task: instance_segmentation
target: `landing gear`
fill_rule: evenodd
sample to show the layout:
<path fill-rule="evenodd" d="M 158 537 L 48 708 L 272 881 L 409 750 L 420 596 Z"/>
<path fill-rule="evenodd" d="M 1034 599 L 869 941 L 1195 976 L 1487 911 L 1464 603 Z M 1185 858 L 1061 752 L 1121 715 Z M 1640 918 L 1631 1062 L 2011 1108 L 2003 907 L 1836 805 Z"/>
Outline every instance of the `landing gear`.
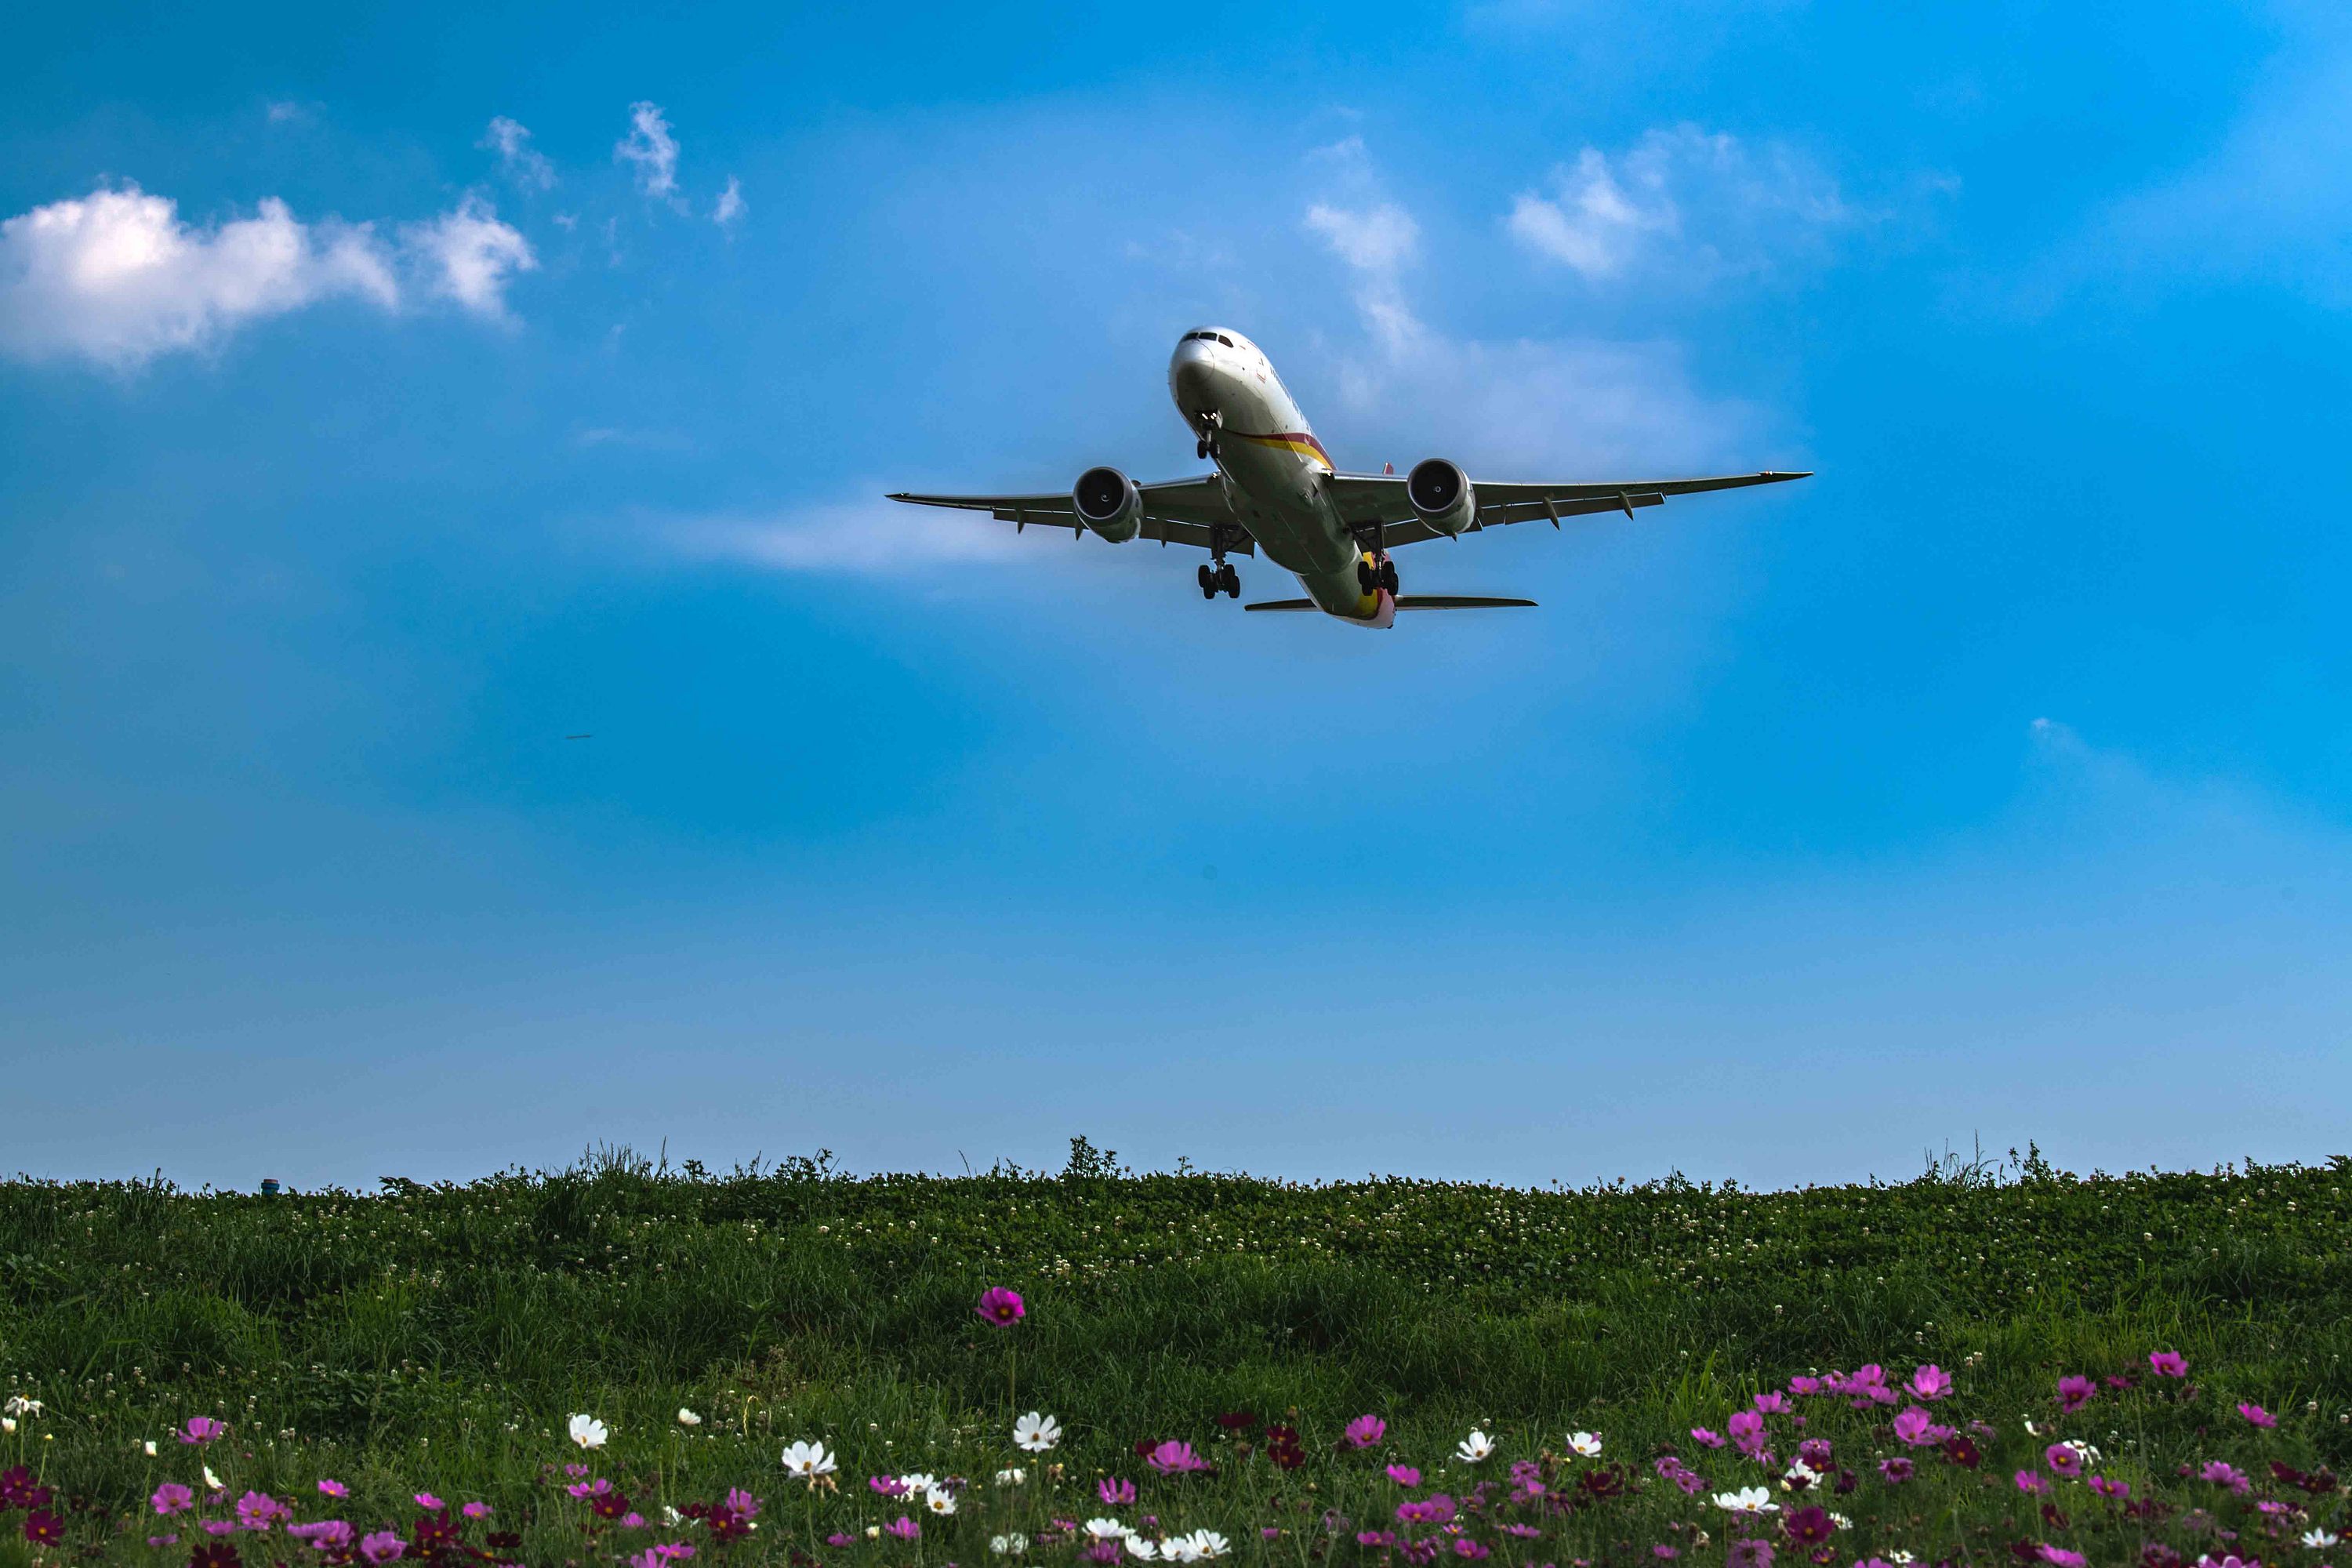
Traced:
<path fill-rule="evenodd" d="M 1221 562 L 1213 567 L 1205 563 L 1198 568 L 1196 580 L 1204 598 L 1213 600 L 1221 592 L 1231 597 L 1238 598 L 1240 589 L 1240 582 L 1237 572 L 1230 563 Z"/>
<path fill-rule="evenodd" d="M 1368 595 L 1382 589 L 1394 595 L 1398 589 L 1399 578 L 1393 563 L 1383 552 L 1360 559 L 1357 564 L 1357 573 L 1360 590 Z"/>
<path fill-rule="evenodd" d="M 1219 450 L 1218 437 L 1222 424 L 1221 412 L 1212 411 L 1202 416 L 1202 425 L 1196 444 L 1196 455 L 1204 459 L 1216 456 Z"/>

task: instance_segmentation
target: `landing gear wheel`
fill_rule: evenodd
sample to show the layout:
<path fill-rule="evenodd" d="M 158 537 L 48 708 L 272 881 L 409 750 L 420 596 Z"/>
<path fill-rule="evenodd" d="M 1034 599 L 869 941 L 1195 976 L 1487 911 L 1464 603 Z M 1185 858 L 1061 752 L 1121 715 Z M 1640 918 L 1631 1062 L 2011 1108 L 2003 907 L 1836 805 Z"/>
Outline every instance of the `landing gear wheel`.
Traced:
<path fill-rule="evenodd" d="M 1399 577 L 1393 563 L 1384 560 L 1378 568 L 1377 578 L 1378 586 L 1387 591 L 1392 595 L 1397 593 L 1399 586 Z"/>
<path fill-rule="evenodd" d="M 1370 562 L 1360 559 L 1357 564 L 1357 575 L 1360 592 L 1369 595 L 1380 585 L 1380 574 Z"/>
<path fill-rule="evenodd" d="M 1229 563 L 1224 563 L 1218 569 L 1215 586 L 1223 589 L 1230 598 L 1238 598 L 1240 591 L 1240 582 L 1236 569 Z"/>
<path fill-rule="evenodd" d="M 1209 458 L 1212 447 L 1211 442 L 1205 437 L 1199 439 L 1196 445 L 1196 454 L 1199 458 L 1205 459 Z"/>
<path fill-rule="evenodd" d="M 1217 574 L 1207 564 L 1199 565 L 1197 573 L 1197 584 L 1205 599 L 1214 599 L 1221 586 Z"/>

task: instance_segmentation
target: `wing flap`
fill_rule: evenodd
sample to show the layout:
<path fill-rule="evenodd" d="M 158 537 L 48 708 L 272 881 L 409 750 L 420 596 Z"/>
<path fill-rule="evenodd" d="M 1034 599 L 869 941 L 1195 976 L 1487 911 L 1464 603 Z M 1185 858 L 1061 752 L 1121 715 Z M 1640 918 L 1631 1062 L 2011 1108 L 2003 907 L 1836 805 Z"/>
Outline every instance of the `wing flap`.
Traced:
<path fill-rule="evenodd" d="M 1526 484 L 1473 480 L 1477 513 L 1468 531 L 1498 525 L 1622 511 L 1630 516 L 1637 509 L 1663 504 L 1668 497 L 1748 487 L 1811 477 L 1805 472 L 1766 471 L 1754 474 L 1610 483 Z M 1383 548 L 1447 537 L 1422 523 L 1405 492 L 1406 479 L 1396 475 L 1334 474 L 1326 480 L 1327 491 L 1344 521 L 1356 527 L 1380 522 Z"/>

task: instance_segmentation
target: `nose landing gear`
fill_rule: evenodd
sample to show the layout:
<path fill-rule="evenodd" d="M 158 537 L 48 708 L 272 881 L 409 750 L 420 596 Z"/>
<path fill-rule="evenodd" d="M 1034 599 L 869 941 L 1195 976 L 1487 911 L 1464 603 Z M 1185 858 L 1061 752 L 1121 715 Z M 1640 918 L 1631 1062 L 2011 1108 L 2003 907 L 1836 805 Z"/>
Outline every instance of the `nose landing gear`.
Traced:
<path fill-rule="evenodd" d="M 1398 591 L 1399 580 L 1393 562 L 1382 552 L 1376 552 L 1371 555 L 1360 559 L 1356 566 L 1360 590 L 1367 595 L 1384 589 L 1392 595 Z"/>
<path fill-rule="evenodd" d="M 1219 448 L 1218 437 L 1222 423 L 1221 412 L 1213 410 L 1202 416 L 1202 426 L 1196 445 L 1196 455 L 1203 460 L 1218 454 Z"/>
<path fill-rule="evenodd" d="M 1213 600 L 1221 592 L 1237 599 L 1240 590 L 1240 581 L 1235 568 L 1227 563 L 1221 563 L 1214 567 L 1204 563 L 1198 568 L 1197 581 L 1204 598 Z"/>

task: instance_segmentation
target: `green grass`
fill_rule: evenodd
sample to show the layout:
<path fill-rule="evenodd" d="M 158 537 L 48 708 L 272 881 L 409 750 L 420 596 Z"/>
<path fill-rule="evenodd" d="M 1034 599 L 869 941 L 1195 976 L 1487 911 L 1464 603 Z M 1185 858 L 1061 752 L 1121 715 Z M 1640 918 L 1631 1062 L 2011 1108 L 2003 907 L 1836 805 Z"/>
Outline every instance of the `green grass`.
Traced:
<path fill-rule="evenodd" d="M 593 1411 L 615 1432 L 601 1461 L 644 1495 L 709 1497 L 740 1482 L 793 1516 L 775 1460 L 783 1440 L 820 1436 L 841 1453 L 844 1494 L 818 1500 L 825 1525 L 874 1522 L 866 1474 L 915 1468 L 984 1477 L 1014 1459 L 1003 1436 L 1016 1408 L 1051 1411 L 1066 1425 L 1064 1518 L 1103 1512 L 1076 1494 L 1100 1469 L 1137 1476 L 1137 1438 L 1220 1439 L 1217 1413 L 1245 1408 L 1297 1425 L 1314 1458 L 1287 1476 L 1223 1447 L 1222 1475 L 1171 1494 L 1258 1552 L 1257 1518 L 1300 1525 L 1328 1504 L 1368 1521 L 1386 1509 L 1376 1466 L 1328 1457 L 1342 1422 L 1368 1411 L 1391 1422 L 1383 1454 L 1436 1465 L 1474 1423 L 1503 1436 L 1507 1460 L 1592 1427 L 1642 1476 L 1663 1441 L 1729 1485 L 1734 1467 L 1683 1436 L 1796 1373 L 1884 1362 L 1892 1378 L 1933 1361 L 1960 1376 L 1956 1409 L 2002 1434 L 1941 1524 L 1936 1550 L 1982 1554 L 2009 1539 L 2007 1472 L 2040 1451 L 2018 1418 L 2054 1419 L 2057 1376 L 2140 1368 L 2153 1347 L 2189 1356 L 2197 1395 L 2110 1394 L 2065 1430 L 2130 1454 L 2146 1487 L 2209 1450 L 2238 1399 L 2283 1413 L 2264 1456 L 2351 1468 L 2352 1165 L 2073 1177 L 2030 1158 L 2001 1172 L 1955 1165 L 1906 1184 L 1763 1194 L 1674 1181 L 1559 1193 L 1392 1180 L 1312 1187 L 1197 1173 L 1130 1176 L 1081 1142 L 1066 1173 L 848 1179 L 813 1161 L 718 1175 L 610 1154 L 561 1173 L 267 1198 L 131 1184 L 0 1184 L 0 1389 L 46 1403 L 0 1444 L 73 1502 L 77 1542 L 107 1541 L 193 1458 L 166 1430 L 199 1412 L 231 1423 L 232 1485 L 310 1498 L 318 1475 L 339 1475 L 378 1518 L 417 1487 L 495 1503 L 502 1519 L 551 1533 L 577 1510 L 550 1500 L 544 1465 L 565 1458 L 564 1417 Z M 1680 1494 L 1654 1485 L 1579 1549 L 1644 1551 Z M 936 1526 L 923 1550 L 977 1560 L 983 1508 Z M 998 1331 L 971 1310 L 987 1285 L 1021 1290 L 1029 1318 Z M 1865 1450 L 1887 1447 L 1864 1416 L 1843 1416 Z M 673 1422 L 681 1405 L 709 1418 L 690 1434 Z M 573 1520 L 562 1552 L 589 1552 Z"/>

